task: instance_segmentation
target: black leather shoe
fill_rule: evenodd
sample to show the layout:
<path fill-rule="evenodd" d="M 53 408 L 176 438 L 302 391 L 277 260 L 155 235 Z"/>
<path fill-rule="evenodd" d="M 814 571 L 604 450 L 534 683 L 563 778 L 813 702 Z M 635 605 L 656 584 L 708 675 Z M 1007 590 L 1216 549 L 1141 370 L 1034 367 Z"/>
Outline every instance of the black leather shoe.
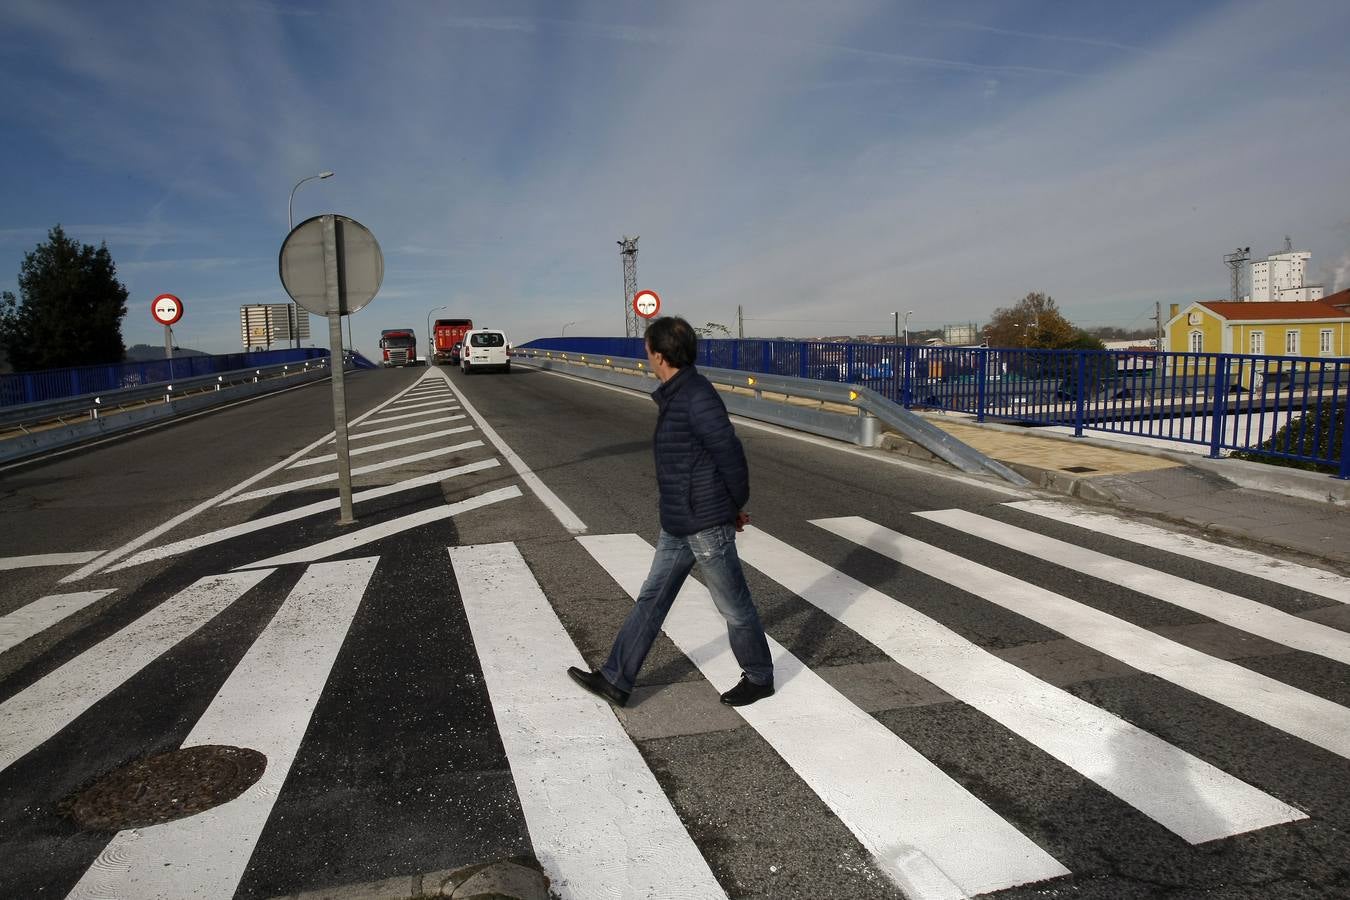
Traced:
<path fill-rule="evenodd" d="M 745 706 L 773 695 L 775 690 L 772 682 L 762 685 L 752 682 L 744 674 L 737 685 L 721 695 L 721 703 L 732 706 Z"/>
<path fill-rule="evenodd" d="M 625 707 L 631 694 L 614 686 L 601 674 L 595 671 L 588 671 L 575 667 L 569 667 L 567 671 L 570 677 L 588 691 L 602 698 L 619 707 Z"/>

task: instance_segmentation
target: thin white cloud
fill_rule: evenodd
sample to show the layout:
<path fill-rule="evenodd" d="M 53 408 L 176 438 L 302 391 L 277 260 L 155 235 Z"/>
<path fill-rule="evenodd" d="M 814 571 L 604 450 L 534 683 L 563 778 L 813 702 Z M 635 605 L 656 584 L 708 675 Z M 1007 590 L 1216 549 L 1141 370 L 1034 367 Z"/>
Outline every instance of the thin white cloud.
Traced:
<path fill-rule="evenodd" d="M 1157 302 L 1222 294 L 1224 247 L 1276 245 L 1287 231 L 1336 277 L 1345 253 L 1343 163 L 1350 72 L 1332 37 L 1350 29 L 1348 13 L 1333 1 L 1304 3 L 1295 16 L 1263 2 L 1239 2 L 1159 18 L 1154 34 L 1139 42 L 1107 6 L 1070 33 L 1028 6 L 969 21 L 928 23 L 887 2 L 623 5 L 497 3 L 289 6 L 282 3 L 151 3 L 115 13 L 18 0 L 0 12 L 0 24 L 40 52 L 43 67 L 0 65 L 0 97 L 25 160 L 5 177 L 26 178 L 35 158 L 59 156 L 69 188 L 31 193 L 0 233 L 11 271 L 54 221 L 124 223 L 66 229 L 83 242 L 107 241 L 137 302 L 170 288 L 198 315 L 228 322 L 241 302 L 282 302 L 274 258 L 285 232 L 288 191 L 302 177 L 331 168 L 337 175 L 296 192 L 295 221 L 329 210 L 347 213 L 369 226 L 385 250 L 385 289 L 354 321 L 358 342 L 373 343 L 382 322 L 415 323 L 441 304 L 495 320 L 520 340 L 581 320 L 616 333 L 623 329 L 619 235 L 640 233 L 639 280 L 696 321 L 731 322 L 737 305 L 776 333 L 886 332 L 894 309 L 916 309 L 910 327 L 980 319 L 1030 290 L 1046 290 L 1081 321 L 1132 321 Z M 127 327 L 152 331 L 139 306 Z M 230 349 L 238 339 L 231 325 L 217 339 Z"/>

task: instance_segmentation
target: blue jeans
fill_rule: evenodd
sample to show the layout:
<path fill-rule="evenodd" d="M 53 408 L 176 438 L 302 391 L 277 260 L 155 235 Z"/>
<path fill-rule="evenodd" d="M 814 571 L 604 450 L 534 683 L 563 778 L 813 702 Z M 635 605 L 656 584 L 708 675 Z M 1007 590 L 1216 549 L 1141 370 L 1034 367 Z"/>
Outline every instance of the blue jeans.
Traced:
<path fill-rule="evenodd" d="M 697 561 L 703 581 L 718 610 L 726 620 L 731 649 L 744 674 L 755 684 L 770 684 L 773 680 L 773 665 L 764 630 L 755 607 L 736 551 L 734 526 L 729 524 L 711 528 L 683 537 L 673 536 L 662 530 L 658 539 L 652 566 L 633 608 L 620 629 L 601 674 L 620 690 L 631 691 L 639 671 L 681 587 Z"/>

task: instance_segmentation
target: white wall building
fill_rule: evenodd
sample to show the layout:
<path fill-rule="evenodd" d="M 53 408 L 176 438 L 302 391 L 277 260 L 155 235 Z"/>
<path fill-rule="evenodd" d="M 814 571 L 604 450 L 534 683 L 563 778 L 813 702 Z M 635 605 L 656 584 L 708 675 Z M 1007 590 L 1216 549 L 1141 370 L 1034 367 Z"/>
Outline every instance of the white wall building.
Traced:
<path fill-rule="evenodd" d="M 1323 299 L 1323 288 L 1319 285 L 1306 285 L 1305 280 L 1307 264 L 1311 257 L 1310 252 L 1287 250 L 1281 253 L 1272 254 L 1264 260 L 1251 262 L 1251 294 L 1247 299 L 1253 301 L 1306 301 Z"/>

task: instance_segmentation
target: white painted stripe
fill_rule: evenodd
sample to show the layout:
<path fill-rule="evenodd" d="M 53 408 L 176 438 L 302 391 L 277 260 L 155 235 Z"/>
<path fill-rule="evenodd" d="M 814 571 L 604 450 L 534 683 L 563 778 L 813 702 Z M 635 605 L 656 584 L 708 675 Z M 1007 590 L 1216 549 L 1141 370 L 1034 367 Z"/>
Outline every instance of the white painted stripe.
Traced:
<path fill-rule="evenodd" d="M 349 435 L 349 441 L 362 440 L 377 436 L 396 432 L 421 428 L 436 424 L 441 424 L 461 420 L 466 417 L 464 413 L 411 423 L 366 431 Z M 335 442 L 331 439 L 329 445 Z"/>
<path fill-rule="evenodd" d="M 1084 574 L 1110 582 L 1278 643 L 1350 665 L 1350 633 L 1292 615 L 1258 602 L 1141 565 L 961 510 L 940 510 L 915 514 L 954 529 Z"/>
<path fill-rule="evenodd" d="M 180 514 L 121 546 L 93 560 L 79 570 L 61 579 L 61 583 L 69 583 L 83 579 L 131 553 L 177 527 L 209 508 L 223 503 L 247 487 L 260 481 L 324 444 L 335 440 L 335 432 L 330 431 L 324 436 L 281 461 L 270 466 L 254 475 Z M 371 410 L 356 417 L 349 422 L 349 429 L 359 425 L 406 392 L 405 390 Z"/>
<path fill-rule="evenodd" d="M 351 469 L 351 477 L 391 468 L 406 464 L 418 462 L 466 449 L 483 446 L 481 441 L 476 440 Z M 273 496 L 330 482 L 336 481 L 338 476 L 335 472 L 324 475 L 287 483 L 257 490 L 236 496 L 226 502 L 231 504 L 259 498 Z"/>
<path fill-rule="evenodd" d="M 438 390 L 434 391 L 420 391 L 409 394 L 389 405 L 388 412 L 403 412 L 410 408 L 415 408 L 414 404 L 424 404 L 430 401 L 450 401 L 454 399 L 446 390 Z"/>
<path fill-rule="evenodd" d="M 501 737 L 537 857 L 556 889 L 566 898 L 681 896 L 706 899 L 726 896 L 682 824 L 665 793 L 605 702 L 583 690 L 564 674 L 567 666 L 587 667 L 514 544 L 448 548 Z M 623 848 L 621 866 L 615 856 L 617 847 Z"/>
<path fill-rule="evenodd" d="M 268 467 L 254 475 L 180 514 L 134 539 L 92 561 L 79 570 L 61 579 L 61 583 L 68 583 L 80 580 L 104 568 L 175 528 L 209 508 L 226 502 L 237 493 L 265 478 L 335 438 L 335 432 L 330 431 L 326 435 L 297 451 L 285 459 Z M 387 402 L 355 418 L 348 424 L 352 428 L 377 413 Z"/>
<path fill-rule="evenodd" d="M 413 419 L 421 419 L 436 412 L 443 411 L 452 411 L 462 408 L 458 405 L 452 404 L 440 404 L 440 409 L 436 410 L 427 410 L 399 415 L 389 416 L 377 419 L 371 419 L 365 424 L 372 425 L 380 425 L 392 422 Z"/>
<path fill-rule="evenodd" d="M 232 673 L 183 743 L 183 748 L 206 745 L 242 746 L 264 753 L 267 765 L 261 778 L 237 798 L 193 816 L 153 826 L 118 832 L 67 896 L 84 900 L 112 897 L 160 898 L 168 900 L 192 896 L 229 898 L 235 892 L 297 752 L 316 705 L 377 562 L 377 557 L 314 565 L 309 568 Z"/>
<path fill-rule="evenodd" d="M 422 408 L 444 406 L 446 401 L 439 399 L 435 400 L 419 402 L 399 401 L 391 406 L 390 411 L 405 412 L 409 410 Z"/>
<path fill-rule="evenodd" d="M 412 436 L 383 443 L 349 451 L 349 456 L 358 456 L 447 436 L 473 430 L 473 426 L 462 426 L 419 435 Z M 294 469 L 336 461 L 337 454 L 327 454 L 322 456 L 302 460 L 292 464 L 289 468 Z"/>
<path fill-rule="evenodd" d="M 392 405 L 394 407 L 404 404 L 412 403 L 431 398 L 443 398 L 448 396 L 449 392 L 442 386 L 434 386 L 436 387 L 419 388 L 409 392 L 400 399 L 395 401 Z"/>
<path fill-rule="evenodd" d="M 262 570 L 211 576 L 201 579 L 117 632 L 29 686 L 0 705 L 0 720 L 6 723 L 0 733 L 0 770 L 4 769 L 62 729 L 89 708 L 180 641 L 191 635 L 274 570 Z"/>
<path fill-rule="evenodd" d="M 7 570 L 32 567 L 45 567 L 71 565 L 86 563 L 99 557 L 104 551 L 92 551 L 61 553 L 56 553 L 0 558 L 0 570 Z"/>
<path fill-rule="evenodd" d="M 469 402 L 466 398 L 456 392 L 463 407 L 493 445 L 503 456 L 536 496 L 571 534 L 579 534 L 586 531 L 587 527 L 571 509 L 527 467 L 523 461 L 497 434 Z M 447 375 L 441 371 L 440 375 L 453 392 L 454 389 Z"/>
<path fill-rule="evenodd" d="M 188 538 L 139 553 L 107 570 L 111 572 L 159 559 L 181 554 L 199 548 L 319 513 L 339 508 L 341 498 L 332 498 L 280 513 Z M 501 465 L 495 458 L 491 458 L 409 479 L 393 484 L 356 492 L 352 502 L 357 503 L 437 483 L 460 475 L 497 467 Z"/>
<path fill-rule="evenodd" d="M 985 651 L 938 622 L 754 528 L 747 528 L 738 541 L 740 558 L 855 631 L 901 665 L 993 719 L 1192 844 L 1305 818 L 1305 814 L 1157 737 Z"/>
<path fill-rule="evenodd" d="M 0 618 L 0 654 L 45 630 L 63 619 L 115 591 L 115 588 L 45 596 L 11 613 Z"/>
<path fill-rule="evenodd" d="M 1126 520 L 1113 515 L 1084 511 L 1060 502 L 1035 500 L 1007 503 L 1009 507 L 1125 540 L 1174 553 L 1343 603 L 1350 603 L 1350 580 L 1328 571 L 1283 560 L 1248 550 L 1218 544 L 1144 523 Z"/>
<path fill-rule="evenodd" d="M 912 899 L 960 898 L 1067 874 L 1064 867 L 883 725 L 842 696 L 771 637 L 768 642 L 774 659 L 777 694 L 769 700 L 736 709 L 841 820 Z M 719 691 L 736 684 L 740 673 L 726 636 L 726 623 L 716 610 L 706 589 L 691 578 L 686 581 L 662 629 Z M 649 570 L 655 551 L 637 535 L 578 536 L 581 544 L 631 596 L 636 597 Z"/>
<path fill-rule="evenodd" d="M 1060 595 L 856 517 L 816 520 L 818 526 L 1020 615 L 1134 667 L 1344 757 L 1350 758 L 1350 709 L 1235 664 L 1209 656 L 1140 627 Z"/>
<path fill-rule="evenodd" d="M 351 550 L 402 532 L 449 518 L 462 513 L 498 502 L 522 496 L 521 490 L 513 485 L 471 497 L 455 503 L 433 508 L 368 527 L 293 552 L 236 568 L 249 568 L 311 562 Z"/>

